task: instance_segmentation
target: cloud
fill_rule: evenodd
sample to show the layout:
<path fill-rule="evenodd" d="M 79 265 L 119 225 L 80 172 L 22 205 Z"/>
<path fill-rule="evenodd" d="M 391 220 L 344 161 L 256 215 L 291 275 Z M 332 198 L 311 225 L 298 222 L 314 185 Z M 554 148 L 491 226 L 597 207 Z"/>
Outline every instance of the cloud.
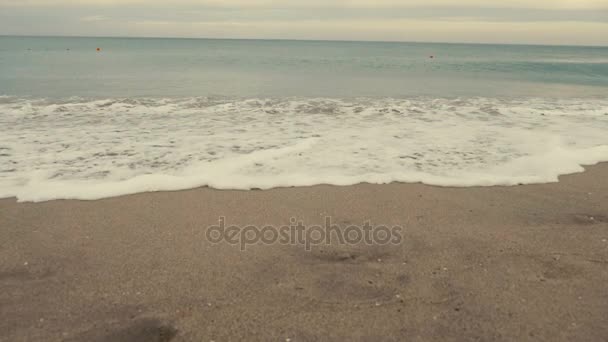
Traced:
<path fill-rule="evenodd" d="M 80 21 L 85 22 L 98 22 L 108 20 L 108 18 L 104 16 L 99 15 L 96 15 L 92 16 L 87 16 L 80 18 Z"/>
<path fill-rule="evenodd" d="M 4 34 L 31 35 L 149 36 L 164 37 L 253 38 L 425 41 L 608 45 L 608 35 L 598 34 L 608 31 L 608 0 L 508 0 L 491 2 L 486 0 L 250 0 L 100 0 L 0 0 L 0 31 Z"/>
<path fill-rule="evenodd" d="M 458 1 L 450 0 L 174 0 L 170 2 L 163 0 L 0 0 L 0 6 L 26 7 L 31 6 L 35 7 L 74 6 L 82 7 L 93 6 L 111 6 L 115 7 L 132 5 L 159 6 L 174 8 L 178 6 L 231 8 L 351 8 L 407 8 L 424 6 L 425 7 L 483 7 L 506 8 L 534 8 L 557 9 L 591 9 L 608 8 L 608 0 L 509 0 L 497 1 L 493 3 L 486 0 L 462 0 Z"/>

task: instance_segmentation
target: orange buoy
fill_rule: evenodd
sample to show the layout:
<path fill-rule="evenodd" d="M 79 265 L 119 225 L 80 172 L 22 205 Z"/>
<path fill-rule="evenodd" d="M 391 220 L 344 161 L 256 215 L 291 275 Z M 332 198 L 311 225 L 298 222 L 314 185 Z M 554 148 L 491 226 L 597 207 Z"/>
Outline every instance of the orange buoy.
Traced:
<path fill-rule="evenodd" d="M 99 48 L 95 49 L 99 52 L 102 50 Z"/>

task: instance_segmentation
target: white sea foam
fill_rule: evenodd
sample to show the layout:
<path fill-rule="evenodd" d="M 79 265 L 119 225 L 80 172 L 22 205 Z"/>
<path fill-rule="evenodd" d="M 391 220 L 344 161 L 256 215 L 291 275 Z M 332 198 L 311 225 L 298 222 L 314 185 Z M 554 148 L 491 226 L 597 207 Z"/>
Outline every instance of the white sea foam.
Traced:
<path fill-rule="evenodd" d="M 74 98 L 64 100 L 24 99 L 0 96 L 0 197 L 16 197 L 21 201 L 39 201 L 55 199 L 96 199 L 140 192 L 187 189 L 205 185 L 221 189 L 251 189 L 324 184 L 347 185 L 359 183 L 421 182 L 441 186 L 486 186 L 554 182 L 559 175 L 583 171 L 581 166 L 608 160 L 608 100 L 592 99 L 577 100 L 464 98 L 460 99 L 435 99 L 423 98 L 401 99 L 232 99 L 218 98 L 89 100 Z"/>

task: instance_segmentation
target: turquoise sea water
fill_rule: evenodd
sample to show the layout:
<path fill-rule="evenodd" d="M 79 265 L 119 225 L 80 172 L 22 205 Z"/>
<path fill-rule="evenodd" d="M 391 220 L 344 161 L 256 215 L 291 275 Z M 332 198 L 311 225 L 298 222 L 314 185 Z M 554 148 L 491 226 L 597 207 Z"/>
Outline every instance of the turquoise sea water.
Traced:
<path fill-rule="evenodd" d="M 341 185 L 360 183 L 417 182 L 447 186 L 506 185 L 557 181 L 558 175 L 582 171 L 581 165 L 608 160 L 608 47 L 576 47 L 452 44 L 248 40 L 0 37 L 0 197 L 18 197 L 21 201 L 66 198 L 92 199 L 144 191 L 173 190 L 204 186 L 241 189 L 312 185 L 323 183 Z"/>

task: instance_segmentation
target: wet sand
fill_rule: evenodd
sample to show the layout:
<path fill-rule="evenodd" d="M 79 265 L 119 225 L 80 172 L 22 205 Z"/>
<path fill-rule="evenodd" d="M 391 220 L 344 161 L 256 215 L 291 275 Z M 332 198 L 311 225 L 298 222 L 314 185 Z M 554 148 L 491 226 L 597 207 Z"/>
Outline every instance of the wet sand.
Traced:
<path fill-rule="evenodd" d="M 599 164 L 584 173 L 562 177 L 560 183 L 509 187 L 473 188 L 442 188 L 417 184 L 361 185 L 346 187 L 322 186 L 261 191 L 221 191 L 205 188 L 186 191 L 141 194 L 95 201 L 53 201 L 41 203 L 18 203 L 13 199 L 0 200 L 0 341 L 236 341 L 243 340 L 286 341 L 460 341 L 464 340 L 529 341 L 608 341 L 608 164 Z M 291 216 L 310 224 L 322 224 L 326 215 L 342 227 L 371 220 L 372 224 L 403 225 L 403 242 L 398 245 L 316 246 L 309 253 L 300 245 L 255 245 L 243 252 L 236 246 L 206 242 L 205 229 L 224 215 L 230 224 L 288 224 Z"/>

